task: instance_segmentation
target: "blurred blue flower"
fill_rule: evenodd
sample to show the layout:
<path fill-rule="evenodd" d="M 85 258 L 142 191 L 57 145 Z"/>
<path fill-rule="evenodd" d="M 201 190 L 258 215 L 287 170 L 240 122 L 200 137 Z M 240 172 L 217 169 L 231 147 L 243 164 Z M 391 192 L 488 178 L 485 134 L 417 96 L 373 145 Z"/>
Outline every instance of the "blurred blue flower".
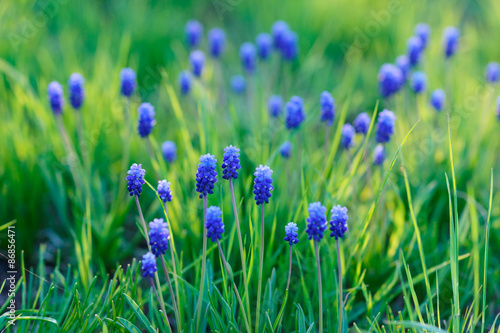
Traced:
<path fill-rule="evenodd" d="M 402 72 L 399 68 L 394 65 L 390 64 L 384 64 L 381 68 L 378 74 L 379 90 L 383 97 L 389 97 L 399 91 L 403 83 L 403 76 Z"/>
<path fill-rule="evenodd" d="M 329 92 L 325 91 L 324 90 L 321 94 L 320 98 L 321 112 L 321 121 L 326 123 L 330 127 L 333 123 L 335 115 L 335 106 L 334 99 Z"/>
<path fill-rule="evenodd" d="M 395 63 L 397 67 L 401 70 L 402 78 L 403 78 L 403 82 L 407 80 L 409 74 L 411 69 L 411 66 L 408 58 L 407 55 L 401 55 L 397 57 Z"/>
<path fill-rule="evenodd" d="M 330 230 L 332 231 L 330 235 L 331 237 L 335 237 L 336 241 L 339 238 L 343 238 L 344 234 L 348 231 L 347 223 L 348 217 L 347 212 L 347 208 L 339 205 L 332 207 L 331 211 Z"/>
<path fill-rule="evenodd" d="M 298 43 L 298 38 L 297 34 L 293 31 L 289 30 L 287 30 L 284 34 L 282 42 L 281 51 L 282 56 L 285 60 L 289 61 L 293 60 L 297 57 L 299 52 Z"/>
<path fill-rule="evenodd" d="M 265 60 L 269 57 L 272 51 L 273 43 L 273 39 L 271 35 L 267 33 L 260 33 L 256 38 L 256 42 L 258 54 L 260 58 L 260 59 Z"/>
<path fill-rule="evenodd" d="M 49 103 L 52 110 L 54 114 L 58 115 L 62 113 L 63 108 L 64 104 L 63 89 L 61 85 L 57 82 L 53 81 L 49 83 L 47 91 Z"/>
<path fill-rule="evenodd" d="M 207 209 L 206 214 L 206 221 L 205 226 L 207 230 L 207 238 L 211 239 L 213 243 L 217 241 L 217 240 L 222 238 L 222 234 L 224 233 L 224 225 L 222 221 L 222 212 L 220 208 L 215 206 L 212 206 Z"/>
<path fill-rule="evenodd" d="M 271 117 L 277 118 L 281 115 L 283 108 L 283 100 L 281 96 L 277 95 L 274 95 L 269 98 L 268 103 L 268 110 Z"/>
<path fill-rule="evenodd" d="M 423 49 L 425 49 L 428 43 L 431 31 L 430 27 L 426 24 L 424 23 L 420 23 L 416 25 L 414 32 L 416 36 L 420 38 L 422 45 Z"/>
<path fill-rule="evenodd" d="M 234 75 L 231 79 L 231 80 L 230 84 L 232 89 L 236 94 L 240 94 L 244 92 L 246 89 L 246 82 L 245 78 L 241 75 Z"/>
<path fill-rule="evenodd" d="M 78 110 L 82 106 L 85 96 L 85 92 L 84 85 L 85 81 L 82 75 L 78 73 L 73 73 L 70 77 L 68 82 L 69 90 L 69 99 L 71 104 L 74 109 Z"/>
<path fill-rule="evenodd" d="M 324 232 L 327 228 L 326 209 L 320 202 L 310 203 L 308 210 L 309 216 L 306 220 L 307 224 L 306 234 L 307 232 L 309 240 L 314 239 L 312 240 L 320 242 L 323 237 Z"/>
<path fill-rule="evenodd" d="M 362 134 L 366 135 L 368 131 L 370 125 L 371 119 L 369 115 L 365 112 L 358 114 L 353 123 L 356 133 Z"/>
<path fill-rule="evenodd" d="M 178 83 L 180 88 L 181 94 L 184 95 L 188 94 L 191 90 L 192 84 L 192 77 L 189 71 L 182 71 L 179 75 L 178 79 Z"/>
<path fill-rule="evenodd" d="M 293 146 L 289 141 L 287 141 L 283 143 L 280 148 L 280 152 L 281 156 L 285 158 L 289 158 L 291 155 L 291 153 Z"/>
<path fill-rule="evenodd" d="M 150 252 L 146 253 L 148 254 L 143 255 L 141 263 L 141 275 L 144 277 L 150 277 L 150 278 L 154 277 L 155 273 L 157 270 L 156 261 L 156 257 Z"/>
<path fill-rule="evenodd" d="M 498 63 L 494 62 L 491 62 L 487 65 L 485 75 L 487 81 L 491 83 L 496 83 L 499 81 L 500 75 L 500 66 Z"/>
<path fill-rule="evenodd" d="M 443 46 L 446 59 L 447 58 L 449 58 L 455 54 L 458 48 L 458 44 L 460 36 L 460 31 L 455 27 L 447 27 L 444 29 L 443 36 Z"/>
<path fill-rule="evenodd" d="M 246 42 L 241 45 L 240 50 L 240 56 L 243 68 L 248 73 L 252 73 L 255 71 L 257 63 L 257 52 L 255 47 L 252 43 L 248 42 Z"/>
<path fill-rule="evenodd" d="M 186 23 L 185 30 L 186 40 L 189 46 L 191 47 L 195 47 L 199 45 L 203 37 L 203 26 L 198 21 L 194 20 L 190 20 Z"/>
<path fill-rule="evenodd" d="M 425 92 L 425 91 L 427 87 L 427 79 L 425 73 L 420 71 L 419 71 L 412 73 L 411 84 L 412 88 L 415 93 L 418 94 Z"/>
<path fill-rule="evenodd" d="M 177 153 L 177 149 L 175 143 L 172 141 L 164 141 L 161 148 L 164 159 L 169 163 L 171 163 L 175 161 L 177 156 L 176 151 Z"/>
<path fill-rule="evenodd" d="M 431 97 L 430 103 L 434 108 L 437 111 L 442 111 L 444 107 L 445 99 L 445 94 L 444 90 L 440 89 L 437 89 L 432 92 Z"/>
<path fill-rule="evenodd" d="M 289 242 L 289 245 L 297 244 L 298 242 L 298 228 L 296 223 L 290 222 L 285 226 L 285 233 L 286 235 L 284 239 L 285 241 Z"/>
<path fill-rule="evenodd" d="M 260 165 L 256 170 L 254 174 L 254 188 L 253 192 L 255 196 L 256 204 L 259 205 L 266 203 L 268 203 L 271 196 L 271 192 L 273 189 L 272 182 L 273 184 L 272 175 L 273 171 L 267 166 Z"/>
<path fill-rule="evenodd" d="M 305 114 L 303 102 L 301 98 L 297 96 L 293 96 L 290 100 L 286 105 L 285 125 L 287 129 L 297 129 L 300 125 L 305 119 Z"/>
<path fill-rule="evenodd" d="M 127 184 L 127 189 L 131 196 L 138 195 L 136 196 L 140 197 L 142 191 L 142 187 L 145 182 L 144 178 L 145 174 L 145 170 L 143 169 L 141 164 L 133 163 L 130 169 L 127 173 L 127 178 L 126 176 Z"/>
<path fill-rule="evenodd" d="M 240 162 L 240 149 L 231 145 L 224 149 L 223 161 L 222 165 L 223 171 L 223 179 L 229 180 L 230 178 L 237 179 L 238 177 L 238 171 L 241 167 Z"/>
<path fill-rule="evenodd" d="M 151 250 L 155 257 L 158 257 L 166 253 L 168 249 L 170 237 L 170 233 L 168 228 L 168 224 L 161 218 L 155 219 L 151 222 L 149 222 L 149 229 L 150 227 L 149 235 Z"/>
<path fill-rule="evenodd" d="M 418 37 L 413 36 L 408 39 L 407 44 L 407 55 L 411 66 L 416 66 L 420 61 L 421 56 L 423 49 L 422 40 Z"/>
<path fill-rule="evenodd" d="M 199 50 L 196 50 L 191 52 L 190 57 L 190 61 L 193 74 L 197 77 L 200 77 L 202 73 L 205 61 L 205 57 L 203 52 Z"/>
<path fill-rule="evenodd" d="M 139 116 L 138 121 L 138 132 L 143 138 L 148 136 L 151 132 L 156 122 L 155 119 L 155 114 L 154 107 L 149 103 L 142 103 L 138 109 Z"/>
<path fill-rule="evenodd" d="M 226 38 L 224 30 L 220 28 L 214 28 L 209 31 L 208 35 L 208 39 L 210 54 L 215 58 L 219 58 L 223 51 L 224 51 L 225 47 Z"/>
<path fill-rule="evenodd" d="M 217 181 L 217 173 L 215 170 L 217 161 L 213 155 L 207 154 L 201 156 L 199 160 L 200 162 L 198 166 L 196 177 L 196 192 L 200 193 L 199 198 L 202 198 L 208 194 L 213 194 L 214 185 Z"/>
<path fill-rule="evenodd" d="M 160 198 L 164 203 L 171 202 L 173 198 L 172 193 L 170 186 L 170 182 L 168 182 L 165 180 L 161 180 L 159 181 L 158 182 L 157 191 L 158 195 Z"/>
<path fill-rule="evenodd" d="M 124 96 L 128 97 L 132 96 L 136 88 L 136 73 L 130 68 L 123 68 L 120 73 L 121 85 L 121 94 Z"/>
<path fill-rule="evenodd" d="M 385 148 L 383 144 L 377 144 L 377 145 L 374 150 L 373 157 L 373 163 L 376 165 L 381 165 L 383 162 L 385 158 Z"/>
<path fill-rule="evenodd" d="M 389 142 L 392 135 L 394 131 L 395 122 L 396 118 L 393 112 L 385 109 L 379 114 L 377 124 L 376 141 L 380 143 L 385 143 Z"/>
<path fill-rule="evenodd" d="M 284 36 L 287 31 L 289 31 L 289 27 L 287 23 L 283 21 L 277 21 L 273 24 L 272 29 L 272 34 L 274 46 L 277 49 L 281 50 L 283 43 Z"/>
<path fill-rule="evenodd" d="M 343 125 L 341 132 L 341 143 L 343 148 L 348 150 L 349 149 L 353 146 L 354 146 L 354 141 L 355 131 L 354 127 L 350 124 L 349 125 L 348 123 Z"/>

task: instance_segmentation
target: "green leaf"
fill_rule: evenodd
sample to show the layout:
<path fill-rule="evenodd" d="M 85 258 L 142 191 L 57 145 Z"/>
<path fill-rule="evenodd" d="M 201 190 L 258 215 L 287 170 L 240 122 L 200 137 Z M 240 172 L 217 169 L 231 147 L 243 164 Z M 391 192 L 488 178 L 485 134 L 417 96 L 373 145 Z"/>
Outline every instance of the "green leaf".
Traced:
<path fill-rule="evenodd" d="M 123 295 L 137 317 L 140 322 L 144 325 L 148 332 L 152 333 L 156 333 L 155 329 L 153 328 L 151 324 L 138 305 L 129 296 L 124 293 L 123 294 Z"/>

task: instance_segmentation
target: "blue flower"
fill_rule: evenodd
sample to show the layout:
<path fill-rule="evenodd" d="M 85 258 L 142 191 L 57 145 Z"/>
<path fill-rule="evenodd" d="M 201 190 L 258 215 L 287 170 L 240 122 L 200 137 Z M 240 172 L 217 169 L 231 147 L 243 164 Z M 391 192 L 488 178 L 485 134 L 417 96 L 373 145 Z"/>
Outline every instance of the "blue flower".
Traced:
<path fill-rule="evenodd" d="M 285 60 L 290 61 L 295 59 L 298 55 L 299 50 L 298 45 L 298 37 L 296 33 L 290 30 L 287 30 L 284 34 L 282 42 L 281 51 L 282 56 Z"/>
<path fill-rule="evenodd" d="M 258 54 L 260 58 L 260 59 L 265 60 L 270 56 L 272 50 L 273 44 L 273 39 L 271 35 L 267 33 L 260 33 L 256 38 L 256 42 Z"/>
<path fill-rule="evenodd" d="M 285 125 L 287 129 L 297 129 L 300 125 L 305 119 L 305 114 L 303 102 L 301 98 L 297 96 L 293 96 L 290 100 L 286 105 Z"/>
<path fill-rule="evenodd" d="M 381 68 L 378 74 L 379 90 L 383 97 L 389 97 L 399 91 L 404 81 L 402 71 L 397 67 L 391 64 L 384 64 Z"/>
<path fill-rule="evenodd" d="M 431 31 L 430 27 L 426 24 L 424 23 L 420 23 L 418 24 L 417 24 L 414 30 L 415 35 L 420 38 L 422 45 L 423 49 L 425 49 L 428 43 Z"/>
<path fill-rule="evenodd" d="M 339 238 L 343 238 L 344 234 L 348 231 L 347 223 L 348 217 L 347 213 L 348 209 L 339 205 L 332 207 L 331 211 L 330 230 L 332 231 L 330 235 L 331 237 L 335 237 L 336 241 Z"/>
<path fill-rule="evenodd" d="M 165 160 L 169 163 L 171 163 L 175 161 L 177 156 L 176 152 L 177 150 L 175 143 L 172 141 L 165 141 L 162 145 L 161 150 L 162 148 L 162 153 Z"/>
<path fill-rule="evenodd" d="M 444 90 L 440 89 L 437 89 L 432 92 L 431 97 L 430 103 L 434 108 L 437 111 L 442 111 L 444 107 L 445 99 L 445 94 Z"/>
<path fill-rule="evenodd" d="M 308 235 L 309 240 L 314 239 L 312 240 L 320 242 L 323 237 L 323 234 L 327 227 L 326 208 L 322 206 L 320 202 L 316 202 L 310 204 L 308 208 L 309 217 L 306 219 L 307 227 L 306 231 Z"/>
<path fill-rule="evenodd" d="M 149 235 L 151 250 L 155 257 L 159 257 L 167 252 L 169 246 L 170 234 L 168 224 L 161 218 L 158 219 L 155 219 L 149 223 L 149 229 L 150 227 Z"/>
<path fill-rule="evenodd" d="M 333 123 L 335 115 L 335 108 L 334 99 L 329 92 L 325 91 L 324 90 L 321 94 L 320 98 L 321 112 L 321 121 L 326 123 L 330 127 Z"/>
<path fill-rule="evenodd" d="M 379 144 L 375 147 L 373 155 L 373 163 L 376 165 L 381 165 L 383 162 L 385 158 L 385 148 L 383 144 Z"/>
<path fill-rule="evenodd" d="M 78 110 L 82 106 L 84 99 L 85 95 L 84 84 L 85 81 L 82 75 L 78 73 L 73 73 L 70 77 L 68 82 L 69 90 L 69 98 L 70 102 L 74 109 Z"/>
<path fill-rule="evenodd" d="M 224 51 L 225 47 L 226 38 L 224 30 L 223 30 L 219 28 L 214 28 L 209 31 L 208 38 L 209 47 L 210 53 L 214 58 L 218 58 L 222 53 Z"/>
<path fill-rule="evenodd" d="M 58 115 L 62 113 L 63 108 L 64 104 L 63 89 L 61 85 L 57 82 L 53 81 L 49 83 L 47 91 L 48 95 L 48 98 L 50 106 L 54 113 L 54 114 Z"/>
<path fill-rule="evenodd" d="M 289 31 L 289 27 L 287 23 L 283 21 L 277 21 L 273 24 L 272 29 L 272 34 L 274 46 L 277 49 L 281 49 L 283 44 L 283 41 L 285 33 Z"/>
<path fill-rule="evenodd" d="M 148 136 L 151 132 L 156 122 L 155 117 L 154 107 L 149 103 L 142 103 L 138 109 L 139 116 L 138 121 L 138 132 L 143 138 Z"/>
<path fill-rule="evenodd" d="M 389 142 L 392 135 L 394 131 L 395 122 L 396 118 L 393 112 L 385 109 L 379 114 L 377 124 L 376 141 L 379 143 L 385 143 Z"/>
<path fill-rule="evenodd" d="M 120 73 L 121 85 L 121 94 L 124 96 L 128 97 L 132 96 L 136 88 L 136 73 L 130 68 L 123 68 Z"/>
<path fill-rule="evenodd" d="M 222 212 L 220 208 L 215 206 L 212 206 L 207 209 L 206 214 L 206 221 L 205 226 L 207 230 L 207 238 L 211 239 L 213 243 L 217 241 L 217 240 L 222 238 L 222 234 L 224 233 L 224 225 L 222 221 Z"/>
<path fill-rule="evenodd" d="M 179 87 L 182 95 L 186 95 L 187 94 L 191 91 L 192 83 L 192 78 L 191 74 L 187 71 L 183 71 L 179 74 L 178 81 Z"/>
<path fill-rule="evenodd" d="M 190 61 L 193 74 L 197 77 L 200 77 L 202 73 L 204 65 L 205 59 L 204 53 L 200 50 L 196 50 L 191 52 L 190 57 Z"/>
<path fill-rule="evenodd" d="M 158 182 L 157 191 L 158 195 L 160 198 L 164 203 L 171 202 L 173 198 L 172 193 L 170 186 L 170 182 L 168 182 L 165 180 L 161 180 L 159 181 Z"/>
<path fill-rule="evenodd" d="M 197 172 L 196 177 L 196 191 L 201 194 L 198 197 L 202 198 L 208 194 L 213 194 L 214 185 L 217 181 L 217 173 L 215 170 L 217 161 L 213 155 L 207 154 L 201 156 L 199 160 L 200 161 Z"/>
<path fill-rule="evenodd" d="M 368 131 L 370 125 L 371 119 L 369 115 L 365 112 L 358 114 L 353 123 L 356 133 L 362 134 L 366 135 Z"/>
<path fill-rule="evenodd" d="M 416 66 L 420 61 L 421 56 L 423 49 L 422 40 L 418 37 L 413 36 L 408 39 L 407 44 L 407 53 L 409 61 L 411 66 Z"/>
<path fill-rule="evenodd" d="M 283 108 L 283 100 L 281 96 L 277 95 L 274 95 L 269 98 L 268 103 L 268 110 L 271 117 L 277 118 L 281 115 Z"/>
<path fill-rule="evenodd" d="M 395 63 L 396 65 L 401 71 L 403 79 L 403 82 L 406 81 L 411 69 L 411 66 L 408 57 L 405 55 L 401 55 L 397 57 Z"/>
<path fill-rule="evenodd" d="M 455 54 L 458 48 L 458 44 L 460 36 L 460 34 L 459 30 L 455 27 L 447 27 L 444 29 L 443 36 L 443 46 L 446 59 L 447 58 L 449 58 Z"/>
<path fill-rule="evenodd" d="M 260 165 L 260 166 L 256 168 L 256 172 L 254 174 L 255 178 L 254 179 L 254 188 L 253 192 L 255 195 L 256 204 L 258 205 L 268 203 L 271 196 L 271 191 L 273 190 L 272 181 L 273 183 L 272 176 L 273 171 L 267 166 Z"/>
<path fill-rule="evenodd" d="M 353 126 L 349 124 L 344 124 L 341 131 L 341 143 L 343 147 L 344 148 L 348 150 L 353 146 L 354 146 L 354 140 L 355 130 Z"/>
<path fill-rule="evenodd" d="M 287 141 L 283 143 L 280 148 L 280 152 L 281 156 L 285 158 L 289 158 L 291 155 L 291 153 L 293 146 L 289 141 Z"/>
<path fill-rule="evenodd" d="M 289 242 L 290 245 L 297 244 L 298 242 L 298 228 L 296 223 L 290 222 L 285 226 L 285 231 L 286 237 L 283 239 L 288 242 Z"/>
<path fill-rule="evenodd" d="M 154 277 L 155 273 L 157 270 L 156 261 L 156 257 L 150 252 L 146 253 L 148 254 L 143 255 L 141 263 L 141 275 L 144 277 L 150 277 L 150 278 Z"/>
<path fill-rule="evenodd" d="M 499 81 L 500 75 L 500 66 L 498 63 L 494 62 L 491 62 L 487 65 L 485 75 L 487 81 L 491 83 L 496 83 Z"/>
<path fill-rule="evenodd" d="M 245 78 L 241 75 L 236 75 L 232 77 L 231 80 L 230 84 L 232 89 L 236 94 L 240 94 L 244 92 L 246 88 L 246 82 Z"/>
<path fill-rule="evenodd" d="M 426 76 L 424 72 L 418 71 L 419 72 L 414 72 L 412 75 L 411 82 L 412 88 L 415 93 L 418 94 L 425 92 L 427 85 L 427 81 Z"/>
<path fill-rule="evenodd" d="M 245 71 L 249 73 L 253 73 L 255 71 L 257 63 L 257 52 L 255 47 L 252 43 L 248 42 L 246 42 L 241 45 L 239 54 L 241 59 L 242 64 Z"/>
<path fill-rule="evenodd" d="M 239 156 L 240 156 L 240 149 L 231 145 L 224 149 L 223 162 L 222 166 L 223 170 L 223 179 L 229 180 L 230 178 L 237 179 L 238 177 L 238 170 L 241 168 Z"/>
<path fill-rule="evenodd" d="M 198 21 L 194 20 L 190 20 L 186 23 L 185 30 L 186 40 L 189 46 L 191 47 L 195 47 L 199 45 L 203 37 L 203 27 Z"/>
<path fill-rule="evenodd" d="M 126 176 L 127 184 L 127 188 L 130 194 L 130 196 L 137 195 L 139 198 L 142 191 L 142 186 L 145 182 L 144 178 L 145 174 L 145 170 L 143 169 L 141 164 L 138 164 L 134 163 L 130 168 L 130 169 L 127 173 L 127 178 Z"/>

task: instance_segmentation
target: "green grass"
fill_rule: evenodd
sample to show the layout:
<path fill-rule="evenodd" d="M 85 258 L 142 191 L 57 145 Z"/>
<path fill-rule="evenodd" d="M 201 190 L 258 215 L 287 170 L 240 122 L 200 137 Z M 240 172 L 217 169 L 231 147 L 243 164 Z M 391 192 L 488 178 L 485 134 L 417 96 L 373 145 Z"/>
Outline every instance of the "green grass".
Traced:
<path fill-rule="evenodd" d="M 207 204 L 221 206 L 226 230 L 221 245 L 245 305 L 250 300 L 250 323 L 254 330 L 260 243 L 260 211 L 252 199 L 253 172 L 260 163 L 273 168 L 274 194 L 265 209 L 265 258 L 263 267 L 261 332 L 315 332 L 318 328 L 318 298 L 314 249 L 305 232 L 308 203 L 319 201 L 329 209 L 336 203 L 349 208 L 349 230 L 341 244 L 345 310 L 350 332 L 443 331 L 457 332 L 498 331 L 500 284 L 500 235 L 498 187 L 499 124 L 493 111 L 499 87 L 486 85 L 482 76 L 487 62 L 499 60 L 500 4 L 494 1 L 401 1 L 398 8 L 361 47 L 355 42 L 380 12 L 389 10 L 396 2 L 356 0 L 331 3 L 294 0 L 285 6 L 277 1 L 236 2 L 220 18 L 212 1 L 202 2 L 51 2 L 55 11 L 51 16 L 40 1 L 0 2 L 0 27 L 6 42 L 0 44 L 0 196 L 0 254 L 7 254 L 7 225 L 15 226 L 18 271 L 16 299 L 16 332 L 164 332 L 168 330 L 150 285 L 140 277 L 138 261 L 147 249 L 135 203 L 124 188 L 124 169 L 134 162 L 142 163 L 150 186 L 156 186 L 158 175 L 172 183 L 174 200 L 167 206 L 171 231 L 174 239 L 177 276 L 172 280 L 181 308 L 182 331 L 196 332 L 196 304 L 200 282 L 203 204 L 195 191 L 195 173 L 200 154 L 215 154 L 220 176 L 223 148 L 231 144 L 241 148 L 242 171 L 234 186 L 242 233 L 249 284 L 246 295 L 228 181 L 220 179 Z M 446 88 L 447 108 L 438 115 L 428 105 L 429 93 L 417 102 L 408 87 L 393 100 L 379 100 L 376 77 L 379 67 L 405 51 L 406 40 L 421 20 L 432 26 L 431 43 L 419 68 L 427 73 L 429 89 Z M 300 57 L 294 64 L 280 67 L 277 57 L 260 67 L 250 82 L 252 111 L 246 96 L 235 96 L 229 89 L 230 76 L 242 73 L 238 57 L 239 45 L 266 30 L 278 19 L 285 19 L 299 35 Z M 189 50 L 183 44 L 184 23 L 192 17 L 201 20 L 207 30 L 218 25 L 227 31 L 229 45 L 220 65 L 208 58 L 202 84 L 197 82 L 190 97 L 178 94 L 177 74 L 188 65 Z M 214 243 L 208 242 L 203 327 L 223 332 L 245 328 L 238 303 Z M 359 137 L 350 157 L 340 146 L 340 128 L 363 110 L 374 116 L 386 107 L 397 115 L 395 135 L 387 147 L 388 154 L 383 167 L 371 166 L 375 126 L 373 121 L 366 142 Z M 66 148 L 46 99 L 46 85 L 54 79 L 65 85 L 70 74 L 79 70 L 86 79 L 87 96 L 80 117 L 67 106 L 62 119 L 80 163 L 68 165 Z M 338 332 L 337 258 L 335 242 L 325 235 L 320 247 L 325 332 Z M 299 132 L 291 134 L 268 119 L 266 105 L 269 94 L 304 97 L 307 117 Z M 142 101 L 154 104 L 158 121 L 150 139 L 155 160 L 150 157 L 145 141 L 136 134 L 137 107 Z M 324 156 L 324 128 L 319 122 L 319 94 L 330 90 L 337 104 L 336 120 L 331 130 L 329 154 Z M 125 122 L 126 103 L 119 95 L 119 72 L 125 65 L 137 70 L 139 90 L 130 103 L 130 125 Z M 441 31 L 447 24 L 460 27 L 463 36 L 458 54 L 446 65 L 441 54 Z M 140 201 L 146 222 L 167 214 L 151 187 L 145 186 Z M 285 292 L 288 270 L 288 243 L 284 242 L 284 226 L 291 221 L 298 223 L 300 243 L 294 246 L 290 289 Z M 173 164 L 164 163 L 159 147 L 164 140 L 176 141 L 179 159 Z M 174 331 L 178 330 L 165 277 L 158 269 L 166 310 Z M 287 139 L 295 145 L 291 159 L 284 160 L 277 149 Z M 7 325 L 6 303 L 0 305 L 0 330 Z M 47 22 L 26 32 L 41 12 Z M 2 301 L 8 288 L 4 275 L 0 275 Z M 123 147 L 131 130 L 128 161 Z M 78 138 L 78 123 L 82 124 L 85 140 Z M 170 256 L 166 256 L 168 269 L 172 272 Z M 219 104 L 220 90 L 226 99 Z"/>

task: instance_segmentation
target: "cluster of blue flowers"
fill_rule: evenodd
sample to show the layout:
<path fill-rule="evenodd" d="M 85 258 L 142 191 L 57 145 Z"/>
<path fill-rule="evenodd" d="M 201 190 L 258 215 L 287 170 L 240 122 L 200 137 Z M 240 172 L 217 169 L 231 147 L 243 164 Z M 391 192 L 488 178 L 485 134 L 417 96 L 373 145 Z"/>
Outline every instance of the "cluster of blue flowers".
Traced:
<path fill-rule="evenodd" d="M 85 90 L 84 85 L 85 81 L 83 77 L 80 73 L 72 73 L 68 81 L 69 97 L 70 105 L 76 110 L 80 110 L 83 104 L 85 97 Z M 62 85 L 56 81 L 53 81 L 49 83 L 47 90 L 47 95 L 49 102 L 50 107 L 55 115 L 59 115 L 63 112 L 64 102 L 64 91 Z"/>
<path fill-rule="evenodd" d="M 310 203 L 308 210 L 309 216 L 307 219 L 307 227 L 306 231 L 308 234 L 309 239 L 318 242 L 323 238 L 324 232 L 327 228 L 326 207 L 322 206 L 320 202 Z M 347 223 L 348 217 L 347 212 L 347 208 L 338 205 L 331 208 L 330 230 L 332 231 L 330 236 L 336 238 L 334 239 L 342 238 L 347 231 Z"/>
<path fill-rule="evenodd" d="M 199 197 L 202 198 L 208 194 L 213 194 L 213 190 L 216 182 L 217 182 L 217 173 L 215 170 L 217 161 L 213 155 L 207 154 L 200 157 L 199 161 L 198 170 L 196 176 L 196 191 L 200 193 Z"/>
<path fill-rule="evenodd" d="M 152 253 L 157 257 L 165 254 L 169 246 L 170 234 L 169 230 L 168 225 L 162 218 L 158 218 L 149 223 L 149 229 L 150 227 L 149 235 L 151 250 Z"/>
<path fill-rule="evenodd" d="M 148 136 L 151 132 L 156 122 L 155 119 L 155 114 L 154 107 L 149 103 L 142 103 L 138 109 L 139 118 L 138 119 L 138 132 L 140 136 L 144 138 Z"/>
<path fill-rule="evenodd" d="M 321 94 L 320 98 L 321 112 L 321 121 L 326 123 L 330 127 L 333 123 L 335 115 L 335 108 L 334 99 L 329 92 L 325 91 Z"/>
<path fill-rule="evenodd" d="M 222 166 L 223 170 L 223 179 L 229 180 L 230 179 L 238 179 L 238 170 L 241 168 L 239 156 L 240 156 L 240 149 L 231 145 L 224 149 L 225 152 L 223 156 L 223 162 Z"/>
<path fill-rule="evenodd" d="M 303 99 L 297 96 L 292 96 L 290 100 L 286 105 L 285 124 L 287 129 L 297 129 L 302 123 L 305 119 L 306 115 L 305 114 Z"/>
<path fill-rule="evenodd" d="M 170 186 L 170 182 L 168 182 L 165 180 L 160 180 L 159 182 L 158 180 L 157 192 L 160 198 L 164 203 L 169 202 L 171 202 L 173 198 L 172 193 Z"/>
<path fill-rule="evenodd" d="M 213 243 L 217 241 L 217 240 L 222 238 L 222 234 L 224 233 L 224 225 L 222 221 L 222 212 L 220 208 L 215 206 L 212 206 L 207 209 L 206 214 L 206 221 L 205 226 L 207 230 L 207 238 L 211 239 Z"/>
<path fill-rule="evenodd" d="M 142 169 L 142 165 L 134 163 L 130 168 L 130 169 L 127 173 L 127 178 L 126 176 L 127 184 L 127 188 L 131 196 L 135 196 L 140 197 L 142 190 L 142 186 L 145 182 L 144 175 L 145 177 L 145 169 Z"/>
<path fill-rule="evenodd" d="M 253 191 L 257 205 L 265 204 L 269 203 L 269 199 L 271 196 L 271 192 L 273 189 L 273 184 L 272 186 L 273 181 L 272 176 L 273 171 L 267 166 L 260 165 L 256 170 L 254 174 L 255 177 L 254 182 L 254 189 Z"/>

